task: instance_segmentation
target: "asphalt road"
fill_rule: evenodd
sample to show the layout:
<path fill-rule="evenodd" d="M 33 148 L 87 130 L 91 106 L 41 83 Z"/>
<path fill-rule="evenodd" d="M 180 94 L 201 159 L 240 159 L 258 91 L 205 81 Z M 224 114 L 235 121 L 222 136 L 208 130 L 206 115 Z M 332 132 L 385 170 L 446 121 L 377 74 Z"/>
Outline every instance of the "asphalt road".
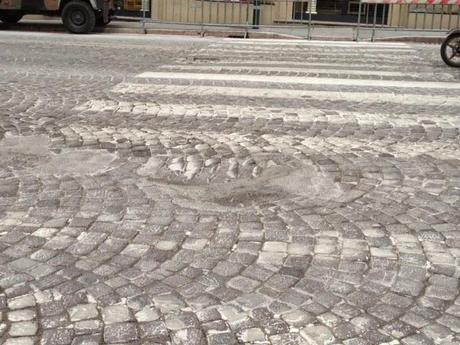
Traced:
<path fill-rule="evenodd" d="M 194 345 L 270 344 L 275 345 L 460 344 L 460 141 L 460 72 L 442 64 L 436 45 L 381 44 L 342 42 L 248 40 L 124 35 L 73 35 L 0 32 L 0 343 L 7 345 L 179 344 Z"/>

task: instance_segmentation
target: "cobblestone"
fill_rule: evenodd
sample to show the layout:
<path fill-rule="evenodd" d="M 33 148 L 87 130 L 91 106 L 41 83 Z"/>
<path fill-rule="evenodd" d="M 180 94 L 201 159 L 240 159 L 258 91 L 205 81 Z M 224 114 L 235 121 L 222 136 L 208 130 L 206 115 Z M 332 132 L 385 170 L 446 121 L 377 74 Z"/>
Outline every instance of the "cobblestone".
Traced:
<path fill-rule="evenodd" d="M 434 46 L 397 43 L 365 43 L 233 40 L 90 35 L 70 41 L 67 35 L 0 32 L 0 249 L 0 343 L 10 345 L 194 344 L 203 345 L 259 344 L 290 345 L 458 344 L 459 340 L 460 213 L 458 74 L 443 65 Z"/>

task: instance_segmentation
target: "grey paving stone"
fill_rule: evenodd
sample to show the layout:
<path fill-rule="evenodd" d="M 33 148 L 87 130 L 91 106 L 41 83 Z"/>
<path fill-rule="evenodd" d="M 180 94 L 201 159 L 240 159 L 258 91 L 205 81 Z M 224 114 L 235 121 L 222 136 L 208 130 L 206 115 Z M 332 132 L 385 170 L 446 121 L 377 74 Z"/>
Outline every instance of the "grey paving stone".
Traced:
<path fill-rule="evenodd" d="M 250 328 L 242 331 L 240 335 L 240 339 L 244 342 L 255 342 L 259 341 L 259 342 L 267 340 L 266 339 L 266 337 L 264 333 L 261 329 L 257 328 Z"/>
<path fill-rule="evenodd" d="M 31 337 L 19 337 L 15 338 L 9 338 L 5 340 L 4 345 L 33 345 L 35 341 L 35 338 Z"/>
<path fill-rule="evenodd" d="M 35 306 L 36 302 L 34 296 L 32 295 L 26 295 L 22 296 L 19 296 L 14 298 L 10 300 L 8 300 L 8 307 L 11 309 L 21 309 Z"/>
<path fill-rule="evenodd" d="M 209 345 L 232 345 L 237 344 L 237 340 L 235 336 L 231 333 L 218 333 L 214 334 L 211 334 L 207 336 L 207 341 Z"/>
<path fill-rule="evenodd" d="M 131 315 L 129 310 L 127 306 L 123 305 L 115 305 L 111 306 L 108 306 L 102 309 L 102 317 L 104 321 L 105 324 L 109 324 L 116 323 L 126 322 L 131 320 Z"/>
<path fill-rule="evenodd" d="M 140 335 L 141 338 L 148 338 L 154 341 L 161 342 L 165 342 L 170 339 L 168 330 L 166 327 L 164 322 L 160 321 L 151 321 L 153 322 L 139 323 Z"/>
<path fill-rule="evenodd" d="M 45 330 L 42 335 L 41 342 L 44 345 L 67 345 L 71 344 L 73 337 L 73 331 L 69 329 L 54 329 L 50 330 Z"/>
<path fill-rule="evenodd" d="M 416 328 L 405 323 L 401 321 L 397 320 L 384 326 L 383 328 L 384 332 L 394 337 L 399 339 L 407 336 L 415 334 L 417 330 Z"/>
<path fill-rule="evenodd" d="M 151 307 L 147 306 L 138 311 L 135 315 L 135 317 L 138 322 L 145 322 L 154 321 L 158 320 L 160 316 L 157 310 Z"/>
<path fill-rule="evenodd" d="M 429 345 L 434 344 L 434 342 L 422 334 L 417 334 L 402 339 L 402 344 L 407 345 L 419 344 L 424 345 Z"/>
<path fill-rule="evenodd" d="M 74 324 L 75 333 L 78 335 L 85 334 L 91 334 L 98 333 L 102 331 L 102 322 L 98 320 L 81 320 L 83 321 L 79 321 Z"/>
<path fill-rule="evenodd" d="M 72 345 L 99 345 L 100 343 L 101 335 L 93 335 L 95 334 L 92 335 L 78 336 L 74 338 L 71 344 Z"/>
<path fill-rule="evenodd" d="M 34 321 L 21 321 L 19 322 L 15 322 L 11 323 L 10 328 L 8 332 L 10 336 L 15 337 L 20 337 L 33 336 L 37 333 L 38 329 L 37 323 Z"/>
<path fill-rule="evenodd" d="M 138 334 L 136 326 L 134 323 L 117 323 L 115 324 L 108 325 L 104 327 L 103 337 L 106 343 L 123 343 L 133 341 L 138 339 Z"/>
<path fill-rule="evenodd" d="M 21 309 L 23 310 L 18 310 L 12 311 L 8 313 L 8 320 L 14 322 L 31 320 L 35 318 L 36 314 L 35 310 L 31 309 Z"/>
<path fill-rule="evenodd" d="M 315 345 L 324 344 L 332 344 L 335 340 L 335 339 L 331 331 L 327 327 L 318 325 L 318 326 L 311 325 L 304 328 L 300 330 L 300 336 L 308 342 Z"/>
<path fill-rule="evenodd" d="M 184 345 L 189 344 L 198 345 L 202 345 L 206 344 L 206 341 L 204 336 L 201 331 L 202 330 L 189 328 L 190 329 L 185 329 L 179 330 L 174 332 L 172 339 L 173 344 L 179 344 Z"/>
<path fill-rule="evenodd" d="M 72 321 L 77 321 L 95 318 L 97 318 L 99 314 L 97 309 L 96 304 L 86 304 L 84 305 L 78 305 L 73 307 L 69 309 L 69 314 L 71 322 Z"/>

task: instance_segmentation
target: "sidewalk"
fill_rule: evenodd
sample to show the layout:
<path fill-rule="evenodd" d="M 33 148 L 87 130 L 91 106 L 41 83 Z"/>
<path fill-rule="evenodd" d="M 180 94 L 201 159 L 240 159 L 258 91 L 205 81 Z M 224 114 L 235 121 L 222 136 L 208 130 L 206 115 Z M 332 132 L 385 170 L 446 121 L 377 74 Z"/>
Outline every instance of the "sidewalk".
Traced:
<path fill-rule="evenodd" d="M 230 37 L 241 38 L 247 37 L 252 38 L 305 39 L 308 35 L 308 25 L 300 25 L 268 27 L 247 30 L 241 26 L 226 27 L 222 26 L 197 25 L 154 23 L 146 23 L 142 25 L 141 19 L 137 21 L 129 21 L 124 18 L 114 20 L 104 28 L 97 28 L 94 32 L 103 33 L 148 34 L 168 34 L 200 36 L 204 29 L 204 36 Z M 431 43 L 439 43 L 445 35 L 441 32 L 427 32 L 392 29 L 377 27 L 375 33 L 375 40 L 390 41 L 405 41 Z M 356 36 L 356 26 L 352 24 L 348 25 L 331 25 L 331 23 L 314 22 L 311 29 L 311 38 L 318 40 L 354 40 Z M 0 30 L 36 31 L 47 32 L 65 32 L 61 20 L 56 18 L 44 19 L 37 19 L 37 15 L 23 18 L 20 23 L 6 27 L 0 24 Z M 360 40 L 371 40 L 372 27 L 360 26 Z"/>

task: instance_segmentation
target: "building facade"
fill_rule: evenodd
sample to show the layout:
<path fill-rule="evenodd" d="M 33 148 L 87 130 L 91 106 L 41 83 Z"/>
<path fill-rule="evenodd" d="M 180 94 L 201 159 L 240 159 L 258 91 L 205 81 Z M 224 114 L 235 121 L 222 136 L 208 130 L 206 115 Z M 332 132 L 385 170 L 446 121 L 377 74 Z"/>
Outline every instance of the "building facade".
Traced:
<path fill-rule="evenodd" d="M 460 5 L 451 5 L 401 4 L 392 4 L 389 9 L 388 20 L 388 24 L 393 27 L 399 27 L 411 29 L 444 30 L 454 29 L 460 27 Z"/>

